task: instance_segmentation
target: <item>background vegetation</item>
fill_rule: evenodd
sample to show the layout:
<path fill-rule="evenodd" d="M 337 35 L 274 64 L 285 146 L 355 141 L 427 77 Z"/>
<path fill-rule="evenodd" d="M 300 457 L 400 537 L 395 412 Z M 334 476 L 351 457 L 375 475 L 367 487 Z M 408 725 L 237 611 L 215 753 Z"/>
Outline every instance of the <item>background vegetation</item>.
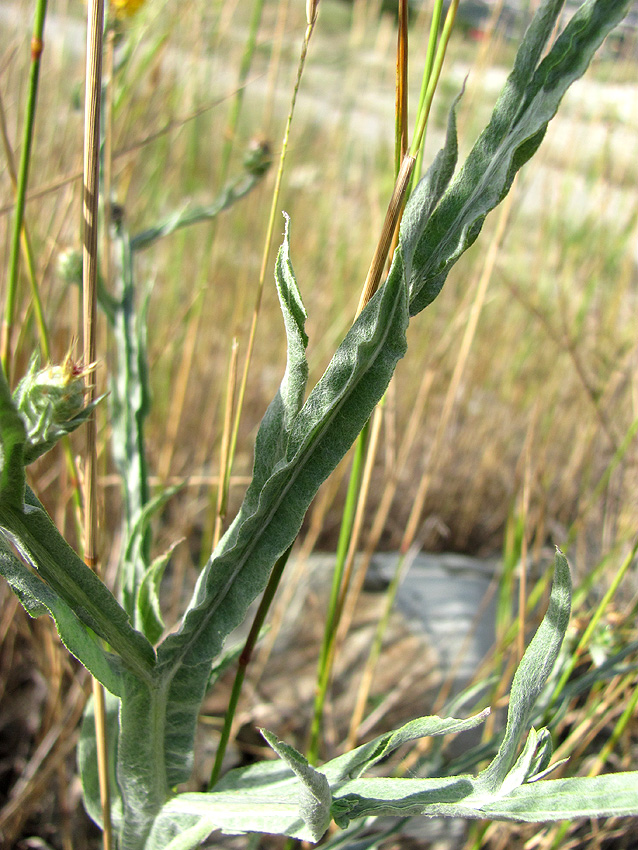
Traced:
<path fill-rule="evenodd" d="M 606 47 L 586 76 L 570 92 L 539 153 L 519 178 L 510 202 L 488 220 L 484 236 L 459 263 L 436 304 L 410 331 L 409 354 L 400 365 L 385 406 L 381 446 L 366 511 L 362 549 L 387 487 L 397 487 L 377 548 L 396 551 L 413 521 L 422 547 L 478 555 L 502 553 L 504 565 L 539 566 L 554 543 L 566 547 L 580 592 L 572 646 L 633 549 L 638 524 L 636 291 L 637 273 L 636 53 Z M 251 140 L 267 141 L 277 157 L 305 22 L 303 5 L 266 0 L 249 69 L 244 64 L 254 5 L 230 1 L 173 3 L 150 0 L 135 16 L 122 21 L 122 39 L 115 52 L 112 131 L 114 195 L 132 234 L 190 203 L 208 203 L 238 173 Z M 185 536 L 173 555 L 166 595 L 175 613 L 195 577 L 203 542 L 211 538 L 231 345 L 236 336 L 240 370 L 245 355 L 272 187 L 273 176 L 216 220 L 172 233 L 135 257 L 139 288 L 151 287 L 148 348 L 153 403 L 147 425 L 150 471 L 160 482 L 187 482 L 163 514 L 156 541 L 160 549 Z M 280 204 L 293 218 L 292 252 L 309 319 L 311 380 L 318 378 L 353 317 L 393 182 L 395 21 L 374 2 L 324 0 L 303 80 Z M 84 677 L 60 651 L 49 623 L 28 620 L 3 584 L 0 623 L 0 791 L 4 798 L 0 827 L 9 845 L 36 833 L 53 846 L 78 846 L 78 796 L 69 759 L 84 698 Z M 80 325 L 79 293 L 60 275 L 60 256 L 80 244 L 84 6 L 62 0 L 50 3 L 26 218 L 51 337 L 51 359 L 61 361 Z M 426 147 L 432 156 L 437 151 L 450 103 L 468 77 L 458 112 L 463 153 L 483 127 L 512 58 L 513 46 L 496 31 L 479 42 L 458 30 L 450 46 Z M 0 241 L 8 257 L 13 193 L 8 162 L 18 158 L 28 69 L 31 5 L 17 2 L 0 6 L 0 90 L 6 137 L 0 184 Z M 592 768 L 591 754 L 611 738 L 606 769 L 636 766 L 636 715 L 612 737 L 637 679 L 632 667 L 603 684 L 585 706 L 576 697 L 563 724 L 566 751 L 577 753 L 579 769 Z M 253 433 L 282 375 L 285 355 L 279 308 L 268 271 L 233 474 L 229 517 L 239 503 L 251 468 Z M 588 665 L 634 645 L 637 580 L 632 560 L 623 583 L 575 661 Z M 260 691 L 255 672 L 252 700 L 243 713 L 250 751 L 250 728 L 271 711 L 303 737 L 309 714 L 286 702 L 284 683 L 290 658 L 262 674 L 272 685 Z M 72 486 L 61 452 L 32 467 L 32 485 L 67 536 L 74 536 Z M 335 549 L 345 492 L 338 475 L 327 484 L 307 520 L 301 549 Z M 101 444 L 105 568 L 116 562 L 120 503 L 103 416 Z M 27 281 L 20 289 L 13 375 L 23 375 L 37 336 Z M 334 747 L 339 747 L 354 697 L 345 662 L 335 683 Z M 627 834 L 610 822 L 605 829 L 573 826 L 575 846 L 623 845 Z M 428 15 L 424 12 L 411 22 L 411 66 L 417 74 L 426 51 Z M 322 603 L 310 597 L 309 607 L 308 645 L 322 618 Z M 105 387 L 109 356 L 105 350 L 95 374 Z M 298 645 L 299 676 L 315 665 Z M 422 400 L 417 432 L 410 437 L 410 416 Z M 378 697 L 398 687 L 384 672 Z M 480 839 L 498 846 L 508 826 Z M 538 840 L 550 846 L 556 835 L 548 828 Z M 242 100 L 237 127 L 231 130 L 239 92 Z"/>

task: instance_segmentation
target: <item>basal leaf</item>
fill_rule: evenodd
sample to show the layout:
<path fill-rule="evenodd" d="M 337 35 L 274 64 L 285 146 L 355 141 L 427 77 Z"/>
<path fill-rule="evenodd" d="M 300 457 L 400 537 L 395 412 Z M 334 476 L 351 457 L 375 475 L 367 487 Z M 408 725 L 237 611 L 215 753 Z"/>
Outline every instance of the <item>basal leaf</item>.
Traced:
<path fill-rule="evenodd" d="M 564 779 L 542 780 L 523 785 L 512 791 L 509 795 L 484 805 L 479 816 L 493 819 L 535 822 L 543 822 L 570 819 L 638 815 L 638 772 L 626 772 L 593 777 L 580 777 Z"/>
<path fill-rule="evenodd" d="M 494 794 L 490 799 L 483 797 L 471 776 L 461 776 L 436 779 L 359 779 L 346 784 L 334 793 L 332 813 L 337 824 L 344 829 L 351 820 L 371 816 L 411 817 L 416 816 L 543 822 L 581 818 L 638 815 L 638 771 L 590 778 L 577 778 L 558 780 L 543 780 L 519 786 L 506 795 Z"/>
<path fill-rule="evenodd" d="M 300 796 L 304 788 L 303 783 L 287 765 L 280 761 L 269 761 L 230 772 L 220 781 L 213 792 L 180 794 L 163 807 L 151 831 L 144 850 L 191 850 L 217 829 L 232 834 L 252 832 L 290 836 L 301 840 L 314 841 L 316 837 L 300 815 L 299 808 Z"/>

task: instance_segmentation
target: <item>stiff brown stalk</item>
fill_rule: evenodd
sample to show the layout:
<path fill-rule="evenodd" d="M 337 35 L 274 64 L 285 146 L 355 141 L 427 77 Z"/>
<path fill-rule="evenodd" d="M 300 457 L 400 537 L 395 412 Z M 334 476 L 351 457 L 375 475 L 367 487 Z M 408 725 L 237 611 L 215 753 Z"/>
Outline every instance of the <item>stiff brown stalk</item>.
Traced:
<path fill-rule="evenodd" d="M 104 0 L 91 0 L 88 5 L 84 141 L 83 220 L 83 320 L 84 360 L 85 366 L 96 362 L 97 290 L 98 259 L 97 254 L 99 180 L 100 116 L 102 77 L 102 51 L 104 16 Z M 97 538 L 97 425 L 94 412 L 86 424 L 84 557 L 86 564 L 97 571 L 98 561 Z M 93 678 L 93 692 L 95 711 L 95 725 L 100 795 L 103 823 L 103 850 L 111 850 L 112 837 L 104 691 L 99 682 Z M 97 394 L 93 382 L 88 388 L 88 403 L 93 402 Z"/>

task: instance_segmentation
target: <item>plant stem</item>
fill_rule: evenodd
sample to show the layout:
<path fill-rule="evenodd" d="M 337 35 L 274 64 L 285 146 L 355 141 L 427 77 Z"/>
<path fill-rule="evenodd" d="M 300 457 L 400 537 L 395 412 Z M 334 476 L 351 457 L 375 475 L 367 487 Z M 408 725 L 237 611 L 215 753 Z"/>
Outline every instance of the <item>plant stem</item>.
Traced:
<path fill-rule="evenodd" d="M 246 673 L 267 614 L 275 594 L 292 549 L 292 544 L 275 564 L 264 592 L 243 649 L 238 661 L 238 665 L 225 717 L 222 734 L 216 755 L 208 787 L 209 792 L 218 781 L 221 772 L 223 760 L 231 734 L 233 722 Z"/>
<path fill-rule="evenodd" d="M 239 69 L 237 90 L 230 109 L 226 128 L 224 134 L 224 144 L 222 149 L 220 171 L 221 177 L 220 184 L 223 185 L 226 179 L 231 155 L 233 148 L 245 90 L 244 86 L 250 70 L 256 46 L 257 36 L 261 22 L 264 0 L 255 0 L 250 21 L 248 37 L 244 47 Z"/>
<path fill-rule="evenodd" d="M 11 341 L 19 267 L 19 254 L 27 186 L 35 119 L 41 57 L 43 49 L 43 37 L 47 6 L 47 0 L 38 0 L 36 7 L 31 45 L 31 65 L 21 155 L 18 176 L 7 288 L 0 346 L 0 360 L 7 379 L 10 380 L 11 357 Z"/>
<path fill-rule="evenodd" d="M 104 0 L 91 0 L 88 6 L 84 141 L 83 213 L 84 219 L 83 246 L 83 318 L 85 367 L 96 361 L 97 289 L 98 256 L 97 251 L 99 179 L 100 115 L 102 80 L 102 46 L 104 19 Z M 97 546 L 97 424 L 94 412 L 87 422 L 85 469 L 85 518 L 84 555 L 86 564 L 95 569 L 98 563 Z M 95 707 L 95 726 L 100 794 L 103 823 L 103 850 L 111 850 L 112 834 L 105 704 L 103 687 L 93 678 L 93 691 Z M 88 401 L 93 401 L 96 396 L 95 385 L 88 387 Z"/>
<path fill-rule="evenodd" d="M 341 523 L 331 590 L 318 665 L 316 691 L 307 754 L 308 761 L 313 765 L 317 762 L 324 707 L 331 676 L 334 644 L 338 622 L 338 609 L 346 558 L 348 553 L 359 492 L 359 487 L 364 464 L 368 440 L 369 421 L 360 434 L 356 444 Z"/>
<path fill-rule="evenodd" d="M 636 538 L 631 549 L 620 566 L 610 585 L 590 619 L 577 645 L 563 671 L 561 677 L 554 690 L 550 704 L 553 705 L 562 692 L 573 670 L 577 664 L 583 652 L 587 647 L 594 631 L 612 599 L 617 591 L 629 568 L 633 563 L 638 551 L 638 538 Z"/>
<path fill-rule="evenodd" d="M 219 482 L 217 490 L 217 499 L 213 545 L 214 549 L 217 545 L 222 534 L 223 522 L 226 514 L 230 481 L 229 454 L 231 433 L 233 418 L 236 382 L 238 351 L 238 342 L 235 336 L 232 341 L 225 404 L 224 426 L 222 436 L 220 455 Z"/>
<path fill-rule="evenodd" d="M 421 115 L 424 109 L 433 68 L 436 51 L 436 46 L 443 6 L 443 0 L 435 0 L 430 27 L 429 38 L 425 64 L 420 93 L 417 115 Z M 424 137 L 417 156 L 417 160 L 413 177 L 413 181 L 420 179 L 424 154 Z"/>
<path fill-rule="evenodd" d="M 33 250 L 23 213 L 23 218 L 21 232 L 21 244 L 32 292 L 33 304 L 43 357 L 48 360 L 50 356 L 49 338 L 36 277 L 35 259 L 33 254 Z M 13 152 L 9 138 L 4 107 L 0 96 L 0 129 L 9 175 L 16 198 L 18 187 L 18 179 Z"/>
<path fill-rule="evenodd" d="M 425 95 L 422 102 L 419 106 L 416 127 L 409 153 L 416 158 L 422 146 L 433 98 L 439 79 L 460 0 L 452 0 L 446 16 L 441 36 L 436 52 L 431 73 L 429 78 Z"/>

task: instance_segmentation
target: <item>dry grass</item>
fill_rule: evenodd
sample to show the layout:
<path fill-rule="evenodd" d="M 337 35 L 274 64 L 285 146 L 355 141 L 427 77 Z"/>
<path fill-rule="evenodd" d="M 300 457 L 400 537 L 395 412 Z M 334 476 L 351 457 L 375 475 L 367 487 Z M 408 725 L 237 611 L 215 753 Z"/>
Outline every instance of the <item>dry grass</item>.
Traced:
<path fill-rule="evenodd" d="M 397 491 L 381 536 L 380 549 L 399 546 L 422 476 L 430 476 L 418 536 L 425 548 L 483 554 L 502 549 L 508 526 L 523 515 L 527 541 L 535 558 L 549 545 L 568 542 L 578 581 L 607 556 L 609 560 L 593 598 L 604 588 L 638 528 L 637 442 L 623 443 L 638 415 L 636 338 L 637 224 L 635 147 L 638 90 L 624 63 L 602 60 L 568 98 L 539 155 L 520 177 L 495 259 L 488 258 L 497 218 L 489 219 L 483 237 L 459 264 L 438 300 L 410 329 L 410 352 L 398 370 L 386 409 L 379 460 L 374 472 L 366 529 L 370 528 L 390 477 L 397 476 Z M 393 24 L 368 2 L 343 5 L 326 0 L 303 85 L 281 205 L 292 218 L 292 257 L 309 316 L 311 378 L 318 377 L 353 316 L 392 184 Z M 206 224 L 170 236 L 137 258 L 140 285 L 152 285 L 148 343 L 154 403 L 148 426 L 149 464 L 172 478 L 194 476 L 163 516 L 158 547 L 185 535 L 173 568 L 190 583 L 200 559 L 199 544 L 210 522 L 211 488 L 201 481 L 216 477 L 230 341 L 237 334 L 241 364 L 251 314 L 272 179 L 218 220 L 213 244 Z M 199 203 L 215 196 L 224 134 L 247 26 L 247 4 L 193 2 L 175 7 L 152 1 L 130 28 L 138 44 L 116 92 L 114 187 L 133 233 L 189 199 Z M 0 625 L 0 786 L 3 846 L 31 847 L 25 837 L 36 833 L 53 847 L 89 847 L 89 835 L 79 838 L 78 793 L 67 756 L 74 742 L 86 682 L 58 647 L 48 623 L 29 621 L 3 586 Z M 78 295 L 56 275 L 56 258 L 64 248 L 78 246 L 83 117 L 77 106 L 82 77 L 80 2 L 51 2 L 31 183 L 27 215 L 56 356 L 61 358 L 78 329 Z M 230 169 L 239 171 L 243 147 L 259 134 L 278 146 L 303 25 L 303 4 L 267 3 Z M 283 370 L 284 338 L 274 288 L 267 284 L 236 458 L 229 516 L 239 503 L 252 461 L 252 436 Z M 485 62 L 499 52 L 458 40 L 454 44 L 427 149 L 436 151 L 447 106 L 470 69 L 468 89 L 460 108 L 462 147 L 466 151 L 487 116 L 503 71 Z M 15 3 L 16 19 L 3 24 L 0 39 L 0 91 L 11 143 L 18 139 L 27 67 L 29 3 Z M 32 485 L 71 537 L 70 484 L 58 455 L 35 465 Z M 345 487 L 332 483 L 304 528 L 319 549 L 335 546 Z M 102 420 L 105 546 L 117 548 L 118 495 L 109 482 L 108 427 Z M 631 847 L 613 825 L 576 827 L 561 847 Z M 422 377 L 433 376 L 424 411 L 404 468 L 396 465 Z M 25 286 L 21 301 L 15 370 L 23 368 L 34 345 L 33 321 Z M 542 835 L 492 828 L 488 846 L 550 846 Z M 9 243 L 11 190 L 5 169 L 0 170 L 0 245 Z M 192 313 L 199 314 L 192 362 L 182 385 L 178 384 Z M 335 747 L 342 738 L 348 691 L 335 698 L 332 730 Z M 275 705 L 265 690 L 255 706 L 289 716 L 298 706 Z M 462 362 L 459 354 L 472 312 L 478 310 L 476 329 Z M 632 611 L 635 575 L 625 589 L 622 612 Z M 635 756 L 636 723 L 623 751 Z M 583 765 L 597 744 L 583 737 Z M 414 68 L 418 68 L 423 37 L 415 37 Z M 105 353 L 99 379 L 105 382 L 109 359 Z M 603 721 L 613 727 L 612 701 Z"/>

